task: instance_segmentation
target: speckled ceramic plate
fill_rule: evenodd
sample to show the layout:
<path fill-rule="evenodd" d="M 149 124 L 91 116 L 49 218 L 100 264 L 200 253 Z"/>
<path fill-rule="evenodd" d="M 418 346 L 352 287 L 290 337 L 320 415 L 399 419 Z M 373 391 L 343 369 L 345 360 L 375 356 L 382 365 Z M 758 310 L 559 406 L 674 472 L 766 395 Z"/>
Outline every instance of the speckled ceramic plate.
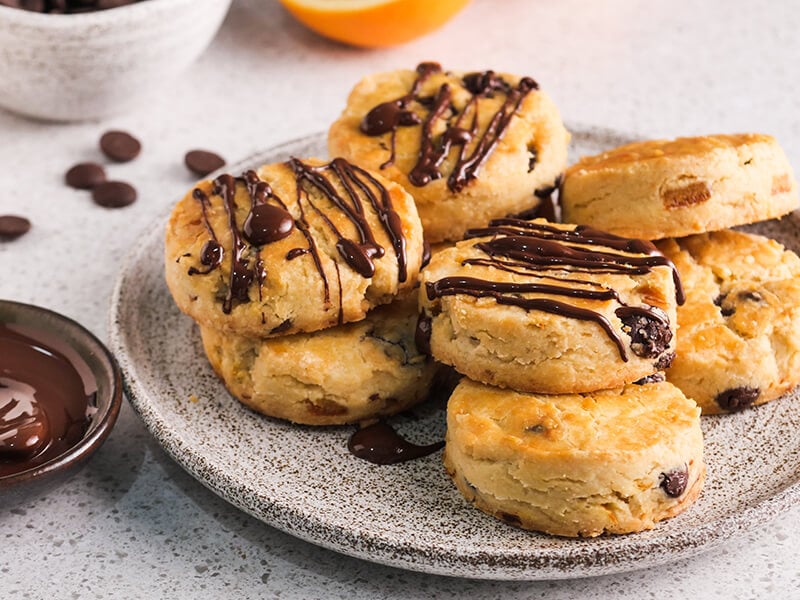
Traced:
<path fill-rule="evenodd" d="M 111 343 L 124 372 L 129 399 L 157 440 L 187 471 L 226 500 L 267 523 L 316 544 L 371 561 L 424 572 L 479 578 L 528 580 L 582 577 L 638 569 L 694 555 L 709 549 L 745 529 L 760 525 L 800 499 L 800 398 L 792 396 L 740 414 L 703 418 L 709 478 L 700 500 L 686 512 L 641 534 L 590 539 L 563 539 L 517 530 L 474 509 L 460 496 L 443 470 L 440 454 L 395 466 L 377 466 L 352 457 L 346 447 L 352 427 L 318 428 L 295 426 L 257 415 L 234 400 L 216 378 L 203 355 L 197 328 L 174 306 L 164 282 L 162 257 L 165 216 L 150 229 L 124 267 L 115 291 L 111 313 Z M 407 437 L 422 444 L 444 438 L 444 413 L 434 405 L 420 408 L 417 420 L 398 418 L 392 422 Z M 261 152 L 228 169 L 233 172 L 290 156 L 326 155 L 324 137 L 318 134 Z M 591 128 L 574 128 L 574 155 L 593 153 L 628 140 L 628 136 Z M 800 217 L 794 216 L 754 228 L 797 249 Z"/>

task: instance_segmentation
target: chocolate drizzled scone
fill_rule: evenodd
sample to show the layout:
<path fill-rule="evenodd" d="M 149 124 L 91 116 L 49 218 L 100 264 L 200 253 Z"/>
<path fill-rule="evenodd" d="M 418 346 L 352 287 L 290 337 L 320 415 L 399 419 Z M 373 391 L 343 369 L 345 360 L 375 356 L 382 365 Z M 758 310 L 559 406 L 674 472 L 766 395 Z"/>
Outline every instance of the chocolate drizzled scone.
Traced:
<path fill-rule="evenodd" d="M 352 423 L 367 419 L 391 415 L 411 407 L 427 397 L 438 366 L 416 350 L 414 339 L 417 314 L 416 298 L 412 296 L 375 309 L 363 320 L 316 332 L 261 339 L 226 334 L 213 329 L 201 327 L 202 340 L 209 361 L 230 392 L 246 405 L 263 414 L 308 425 L 326 425 Z"/>
<path fill-rule="evenodd" d="M 437 63 L 422 63 L 416 69 L 377 74 L 365 78 L 352 90 L 343 114 L 330 128 L 328 142 L 331 155 L 341 155 L 356 163 L 379 172 L 402 185 L 414 196 L 428 242 L 458 240 L 469 227 L 484 224 L 494 217 L 500 217 L 530 208 L 540 202 L 534 191 L 551 188 L 566 166 L 569 137 L 554 104 L 533 79 L 492 72 L 468 73 L 443 71 Z"/>
<path fill-rule="evenodd" d="M 759 134 L 718 135 L 632 143 L 595 156 L 583 158 L 567 170 L 560 194 L 564 221 L 586 224 L 620 235 L 650 239 L 686 236 L 776 218 L 798 208 L 798 192 L 792 169 L 782 149 L 773 137 Z"/>
<path fill-rule="evenodd" d="M 509 218 L 492 221 L 487 228 L 471 230 L 467 239 L 435 255 L 422 274 L 418 343 L 435 357 L 476 381 L 523 391 L 550 393 L 583 392 L 614 387 L 645 377 L 669 365 L 674 355 L 675 307 L 681 296 L 678 277 L 670 262 L 649 242 L 618 237 L 586 227 Z"/>
<path fill-rule="evenodd" d="M 605 533 L 628 533 L 652 528 L 657 521 L 676 515 L 687 507 L 699 496 L 705 477 L 700 410 L 675 387 L 666 382 L 635 385 L 592 393 L 550 396 L 527 394 L 494 388 L 463 379 L 448 402 L 445 465 L 461 493 L 482 510 L 515 526 L 562 536 L 595 536 Z"/>
<path fill-rule="evenodd" d="M 178 307 L 203 326 L 241 335 L 261 337 L 316 330 L 364 318 L 370 308 L 391 301 L 398 293 L 415 286 L 423 255 L 422 229 L 412 198 L 400 186 L 340 158 L 327 162 L 293 159 L 246 172 L 240 177 L 226 175 L 200 183 L 176 205 L 166 229 L 166 280 Z"/>
<path fill-rule="evenodd" d="M 686 288 L 687 302 L 678 309 L 679 332 L 676 358 L 666 373 L 669 380 L 697 402 L 705 414 L 736 411 L 777 398 L 800 383 L 800 259 L 777 242 L 763 237 L 734 231 L 721 231 L 677 240 L 665 240 L 658 243 L 660 249 L 674 261 Z"/>

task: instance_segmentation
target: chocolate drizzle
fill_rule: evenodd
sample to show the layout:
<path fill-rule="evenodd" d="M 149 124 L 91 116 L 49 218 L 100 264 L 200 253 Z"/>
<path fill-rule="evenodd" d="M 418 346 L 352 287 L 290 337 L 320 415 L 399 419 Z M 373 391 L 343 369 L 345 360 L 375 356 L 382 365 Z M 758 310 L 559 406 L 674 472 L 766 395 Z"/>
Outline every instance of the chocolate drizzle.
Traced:
<path fill-rule="evenodd" d="M 426 284 L 426 295 L 431 301 L 444 296 L 461 294 L 479 298 L 492 298 L 499 304 L 516 306 L 528 311 L 535 310 L 597 323 L 616 346 L 622 359 L 628 361 L 628 352 L 623 340 L 607 317 L 596 310 L 570 303 L 572 298 L 601 302 L 614 301 L 621 305 L 615 312 L 631 339 L 630 347 L 637 355 L 650 358 L 659 356 L 668 346 L 672 336 L 667 315 L 659 308 L 647 305 L 629 306 L 624 303 L 617 291 L 592 281 L 563 276 L 563 272 L 573 273 L 641 275 L 658 266 L 667 266 L 672 269 L 678 303 L 683 303 L 683 294 L 676 268 L 650 242 L 619 237 L 584 226 L 564 230 L 541 221 L 527 221 L 510 217 L 492 221 L 487 228 L 468 230 L 466 238 L 484 237 L 473 245 L 486 256 L 465 259 L 463 264 L 481 266 L 535 279 L 532 283 L 503 282 L 467 277 L 448 277 Z"/>
<path fill-rule="evenodd" d="M 297 189 L 296 208 L 298 215 L 293 216 L 285 202 L 275 194 L 269 183 L 261 179 L 255 171 L 246 171 L 239 179 L 225 173 L 213 181 L 213 193 L 222 199 L 232 244 L 230 256 L 230 276 L 222 305 L 224 313 L 230 313 L 234 302 L 249 302 L 252 285 L 257 283 L 259 299 L 268 275 L 260 253 L 260 247 L 288 238 L 296 228 L 306 240 L 306 246 L 289 249 L 284 258 L 287 262 L 309 254 L 323 283 L 325 304 L 330 305 L 330 285 L 308 219 L 312 214 L 319 218 L 337 239 L 335 246 L 345 264 L 364 278 L 371 278 L 375 272 L 375 260 L 385 256 L 385 249 L 377 242 L 367 217 L 366 204 L 375 213 L 394 250 L 398 267 L 398 282 L 405 282 L 408 277 L 407 252 L 402 220 L 393 207 L 389 191 L 370 173 L 340 158 L 321 165 L 310 165 L 292 157 L 286 164 L 294 175 Z M 223 263 L 224 251 L 210 222 L 209 211 L 211 200 L 200 188 L 193 190 L 193 196 L 201 205 L 203 221 L 210 238 L 202 247 L 199 259 L 205 269 L 189 268 L 189 275 L 208 274 Z M 237 220 L 236 185 L 245 187 L 250 200 L 249 210 L 240 227 Z M 320 204 L 319 195 L 355 227 L 355 239 L 341 231 L 330 213 L 332 208 Z M 341 281 L 338 262 L 333 262 L 339 284 L 339 322 L 343 319 L 341 301 Z"/>
<path fill-rule="evenodd" d="M 449 83 L 443 83 L 433 96 L 420 97 L 420 90 L 423 84 L 432 74 L 441 72 L 441 66 L 435 63 L 422 63 L 416 68 L 417 75 L 409 92 L 397 99 L 379 104 L 371 109 L 362 120 L 360 130 L 371 137 L 390 133 L 390 156 L 379 168 L 384 169 L 394 163 L 398 127 L 421 125 L 422 132 L 416 163 L 409 172 L 407 179 L 418 188 L 443 177 L 441 165 L 454 147 L 458 148 L 455 163 L 447 179 L 448 188 L 456 193 L 478 176 L 481 167 L 497 146 L 528 93 L 538 89 L 538 84 L 529 77 L 522 78 L 515 87 L 493 71 L 466 74 L 462 79 L 463 89 L 472 96 L 460 112 L 453 102 L 453 91 Z M 498 94 L 506 95 L 504 101 L 491 117 L 483 132 L 479 134 L 478 119 L 481 98 L 491 98 Z M 444 123 L 444 131 L 437 136 L 436 132 L 442 129 L 440 123 Z M 427 114 L 424 118 L 420 116 L 421 111 Z M 530 169 L 536 166 L 533 160 Z"/>

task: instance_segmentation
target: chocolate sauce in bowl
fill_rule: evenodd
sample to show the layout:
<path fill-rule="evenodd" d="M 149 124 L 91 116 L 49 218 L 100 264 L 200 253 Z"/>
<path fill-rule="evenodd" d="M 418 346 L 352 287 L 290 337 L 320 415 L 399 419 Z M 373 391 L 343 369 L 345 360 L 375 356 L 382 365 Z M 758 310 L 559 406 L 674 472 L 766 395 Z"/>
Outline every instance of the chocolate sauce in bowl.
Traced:
<path fill-rule="evenodd" d="M 20 325 L 0 323 L 0 477 L 11 475 L 30 469 L 62 454 L 82 439 L 88 427 L 95 402 L 96 383 L 87 365 L 63 347 L 63 343 L 49 337 L 46 333 Z"/>

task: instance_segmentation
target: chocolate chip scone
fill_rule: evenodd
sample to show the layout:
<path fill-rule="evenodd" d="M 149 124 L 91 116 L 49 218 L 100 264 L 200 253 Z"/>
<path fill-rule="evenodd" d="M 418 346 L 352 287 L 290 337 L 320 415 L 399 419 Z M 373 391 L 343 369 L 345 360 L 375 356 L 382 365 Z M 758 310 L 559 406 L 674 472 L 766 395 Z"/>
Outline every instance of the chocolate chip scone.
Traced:
<path fill-rule="evenodd" d="M 704 414 L 733 412 L 777 398 L 800 383 L 800 258 L 777 242 L 760 236 L 733 231 L 721 231 L 677 240 L 663 240 L 657 245 L 675 264 L 685 285 L 687 301 L 677 312 L 679 330 L 676 359 L 666 373 L 669 380 L 697 402 Z"/>
<path fill-rule="evenodd" d="M 708 232 L 779 217 L 798 208 L 798 190 L 792 169 L 784 152 L 772 136 L 757 134 L 740 134 L 682 138 L 632 143 L 595 156 L 583 158 L 567 170 L 562 186 L 560 198 L 564 221 L 587 224 L 620 235 L 652 240 Z"/>
<path fill-rule="evenodd" d="M 584 392 L 614 387 L 640 379 L 668 366 L 674 355 L 675 309 L 681 293 L 675 268 L 650 242 L 623 238 L 580 226 L 508 218 L 493 221 L 487 228 L 471 230 L 467 239 L 436 254 L 423 272 L 420 299 L 419 343 L 437 359 L 476 381 L 524 391 L 548 393 Z"/>
<path fill-rule="evenodd" d="M 569 137 L 555 105 L 533 79 L 490 71 L 468 73 L 444 71 L 437 63 L 421 63 L 416 70 L 402 70 L 368 76 L 354 87 L 342 115 L 330 128 L 328 142 L 331 155 L 341 155 L 356 163 L 379 172 L 407 189 L 415 199 L 428 242 L 458 240 L 469 227 L 485 224 L 491 219 L 529 209 L 540 201 L 534 192 L 551 189 L 566 166 Z"/>
<path fill-rule="evenodd" d="M 564 536 L 595 536 L 605 533 L 629 533 L 653 528 L 656 522 L 675 515 L 687 508 L 699 496 L 705 477 L 700 412 L 696 404 L 668 382 L 648 383 L 586 394 L 544 395 L 526 394 L 486 386 L 464 379 L 456 388 L 448 402 L 445 465 L 461 493 L 483 511 L 519 527 Z"/>
<path fill-rule="evenodd" d="M 423 255 L 422 229 L 412 198 L 400 186 L 340 158 L 328 162 L 292 159 L 287 162 L 267 165 L 237 177 L 226 175 L 200 183 L 176 205 L 167 226 L 165 258 L 167 283 L 179 308 L 205 327 L 246 336 L 263 337 L 316 330 L 364 318 L 370 308 L 389 302 L 398 294 L 415 286 Z"/>
<path fill-rule="evenodd" d="M 231 393 L 246 405 L 260 413 L 302 424 L 317 425 L 344 424 L 394 414 L 407 409 L 426 398 L 438 366 L 416 350 L 414 340 L 417 315 L 416 300 L 413 296 L 373 309 L 364 320 L 311 333 L 260 339 L 227 334 L 210 328 L 200 328 L 205 351 L 212 366 Z"/>

